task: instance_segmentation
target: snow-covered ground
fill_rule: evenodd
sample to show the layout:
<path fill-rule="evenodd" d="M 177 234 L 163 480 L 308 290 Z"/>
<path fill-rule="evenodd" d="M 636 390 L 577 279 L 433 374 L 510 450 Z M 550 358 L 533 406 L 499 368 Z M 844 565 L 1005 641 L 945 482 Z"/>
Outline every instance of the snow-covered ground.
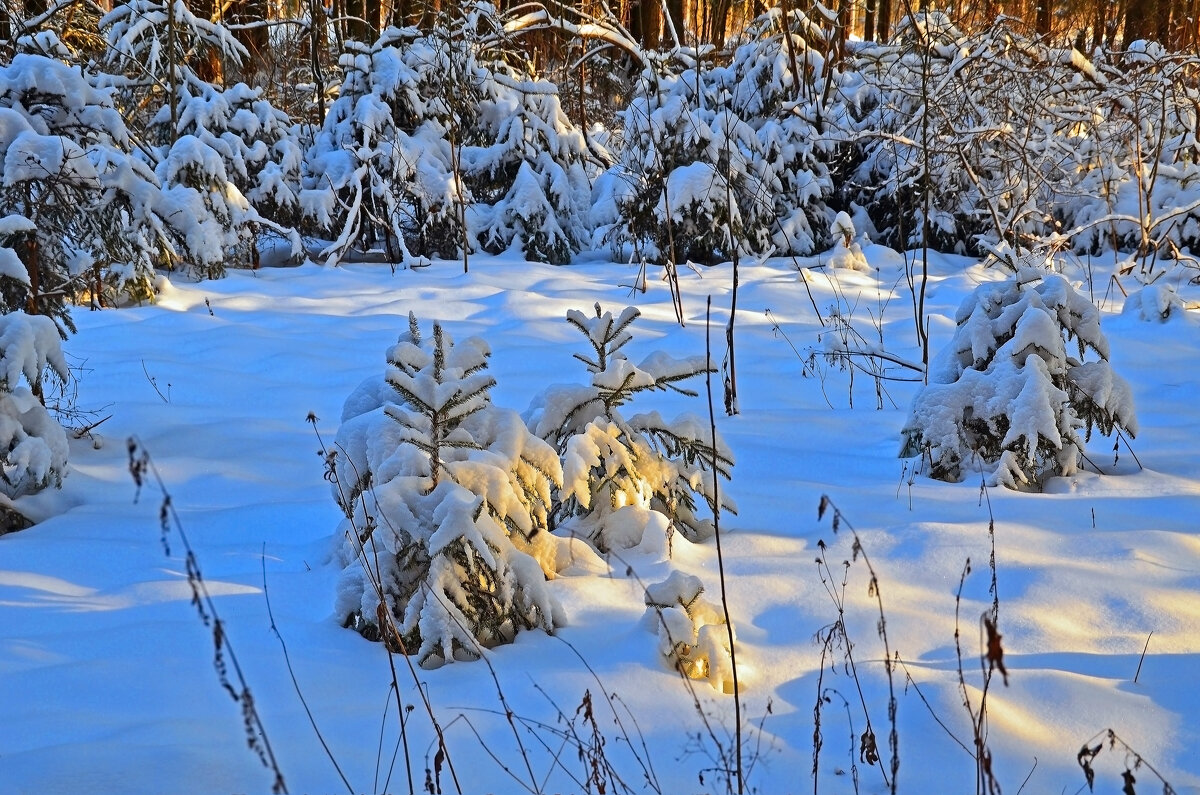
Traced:
<path fill-rule="evenodd" d="M 636 270 L 591 258 L 563 268 L 506 257 L 397 272 L 376 264 L 234 272 L 222 281 L 168 284 L 155 306 L 74 315 L 80 332 L 64 346 L 83 371 L 78 403 L 110 417 L 91 440 L 72 441 L 70 473 L 61 489 L 22 502 L 41 523 L 0 539 L 0 793 L 269 792 L 272 778 L 246 746 L 241 714 L 214 672 L 212 632 L 196 617 L 178 536 L 159 537 L 161 494 L 150 484 L 138 496 L 128 470 L 127 437 L 137 436 L 169 489 L 291 792 L 347 791 L 305 716 L 268 617 L 268 599 L 308 707 L 354 792 L 421 790 L 434 756 L 431 724 L 410 669 L 397 659 L 411 768 L 394 756 L 397 734 L 391 670 L 384 648 L 342 628 L 332 609 L 338 572 L 329 558 L 339 520 L 308 414 L 328 442 L 336 431 L 343 400 L 365 377 L 383 372 L 385 351 L 407 327 L 407 313 L 442 322 L 456 338 L 481 334 L 493 348 L 494 402 L 521 411 L 549 383 L 583 381 L 577 334 L 563 319 L 568 309 L 641 307 L 630 358 L 662 350 L 681 357 L 705 351 L 705 296 L 713 296 L 713 357 L 720 359 L 731 288 L 728 266 L 681 274 L 687 328 L 676 325 L 666 284 L 651 278 L 647 295 L 630 293 Z M 863 705 L 839 650 L 822 670 L 819 636 L 839 615 L 814 561 L 824 540 L 837 594 L 852 538 L 816 515 L 825 494 L 857 532 L 878 578 L 890 648 L 905 664 L 896 670 L 899 792 L 971 793 L 977 780 L 955 653 L 956 594 L 966 560 L 972 561 L 959 611 L 967 693 L 977 707 L 982 683 L 980 617 L 989 607 L 992 518 L 1007 688 L 996 677 L 987 696 L 992 769 L 1007 792 L 1070 793 L 1087 786 L 1076 754 L 1110 727 L 1180 792 L 1200 792 L 1200 508 L 1200 332 L 1190 316 L 1159 324 L 1118 313 L 1120 295 L 1101 304 L 1114 368 L 1133 385 L 1141 432 L 1114 464 L 1111 439 L 1093 438 L 1090 469 L 1031 494 L 912 478 L 896 455 L 914 384 L 889 381 L 880 411 L 871 379 L 855 376 L 851 410 L 846 372 L 804 378 L 802 356 L 821 332 L 804 284 L 790 260 L 743 267 L 736 330 L 739 416 L 716 420 L 738 460 L 730 489 L 741 511 L 721 521 L 728 596 L 737 634 L 748 789 L 769 793 L 812 791 L 814 707 L 822 694 L 819 792 L 838 793 L 860 791 L 887 791 L 880 769 L 859 760 Z M 569 618 L 556 637 L 529 631 L 482 663 L 455 664 L 415 674 L 441 726 L 462 792 L 584 792 L 588 766 L 562 734 L 570 722 L 590 742 L 579 708 L 589 692 L 605 755 L 632 791 L 721 792 L 734 729 L 733 699 L 697 680 L 692 689 L 664 663 L 644 616 L 643 589 L 678 569 L 701 577 L 711 600 L 718 598 L 717 549 L 676 539 L 672 557 L 632 552 L 602 571 L 575 569 L 549 583 Z M 866 248 L 871 272 L 809 270 L 808 283 L 823 314 L 840 294 L 863 331 L 880 317 L 889 350 L 919 361 L 901 257 L 880 247 Z M 859 678 L 886 769 L 889 723 L 876 604 L 861 555 L 848 569 L 845 618 Z M 959 258 L 932 260 L 929 299 L 934 350 L 949 339 L 955 310 L 970 288 L 1000 276 Z M 1119 792 L 1130 754 L 1106 745 L 1094 762 L 1097 792 Z M 708 413 L 705 402 L 663 395 L 636 408 Z M 1162 790 L 1149 769 L 1134 768 L 1139 792 Z M 1108 276 L 1097 271 L 1097 301 Z M 440 785 L 455 791 L 447 766 Z"/>

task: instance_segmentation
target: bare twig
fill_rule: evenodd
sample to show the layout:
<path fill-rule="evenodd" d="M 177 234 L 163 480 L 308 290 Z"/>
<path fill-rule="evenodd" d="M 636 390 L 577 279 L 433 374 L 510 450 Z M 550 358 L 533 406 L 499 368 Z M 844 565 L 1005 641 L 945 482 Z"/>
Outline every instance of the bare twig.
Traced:
<path fill-rule="evenodd" d="M 721 601 L 730 651 L 733 682 L 733 691 L 735 718 L 735 753 L 737 780 L 737 792 L 741 795 L 744 791 L 745 784 L 742 757 L 742 733 L 739 680 L 733 629 L 729 608 L 721 539 L 720 520 L 719 478 L 714 475 L 713 484 L 714 539 L 716 547 L 721 595 Z M 719 472 L 717 457 L 717 442 L 711 378 L 712 369 L 709 330 L 711 319 L 711 295 L 706 305 L 706 383 L 709 411 L 713 473 Z"/>
<path fill-rule="evenodd" d="M 266 550 L 264 541 L 263 550 L 261 555 L 263 591 L 271 631 L 279 641 L 287 669 L 297 695 L 312 727 L 326 755 L 330 760 L 348 792 L 354 795 L 355 790 L 346 777 L 319 728 L 297 679 L 284 638 L 278 628 L 272 610 L 267 580 L 266 563 Z"/>
<path fill-rule="evenodd" d="M 173 529 L 183 545 L 188 582 L 192 592 L 192 603 L 203 623 L 212 629 L 214 648 L 214 664 L 220 684 L 241 707 L 248 745 L 274 777 L 272 793 L 287 793 L 286 785 L 249 687 L 231 641 L 225 631 L 214 601 L 200 570 L 198 559 L 187 535 L 162 478 L 148 452 L 136 437 L 129 437 L 127 444 L 129 458 L 128 469 L 137 489 L 138 497 L 149 477 L 162 495 L 159 514 L 164 552 L 170 553 L 168 534 Z"/>

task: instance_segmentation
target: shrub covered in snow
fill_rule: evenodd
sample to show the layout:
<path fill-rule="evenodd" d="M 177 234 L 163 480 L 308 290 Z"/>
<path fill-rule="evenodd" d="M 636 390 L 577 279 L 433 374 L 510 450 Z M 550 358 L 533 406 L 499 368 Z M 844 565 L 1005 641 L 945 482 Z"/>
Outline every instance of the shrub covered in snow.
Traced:
<path fill-rule="evenodd" d="M 65 472 L 69 449 L 65 431 L 50 415 L 38 397 L 43 374 L 48 373 L 65 382 L 70 375 L 62 353 L 58 329 L 50 318 L 30 315 L 17 311 L 0 316 L 0 490 L 10 499 L 39 491 L 49 486 L 60 486 Z"/>
<path fill-rule="evenodd" d="M 105 44 L 104 67 L 109 74 L 109 79 L 125 99 L 124 105 L 141 116 L 140 122 L 148 122 L 162 105 L 173 107 L 176 91 L 187 83 L 196 86 L 219 81 L 222 61 L 239 63 L 250 55 L 222 22 L 194 12 L 186 0 L 130 0 L 113 6 L 99 21 L 99 32 Z"/>
<path fill-rule="evenodd" d="M 821 149 L 825 140 L 812 120 L 820 100 L 800 88 L 823 74 L 825 63 L 794 30 L 780 31 L 780 15 L 771 13 L 756 21 L 728 65 L 715 65 L 707 58 L 697 65 L 695 52 L 681 51 L 653 59 L 636 84 L 636 92 L 623 112 L 622 157 L 598 184 L 594 218 L 598 232 L 619 248 L 630 243 L 650 260 L 706 263 L 731 256 L 736 245 L 746 252 L 812 253 L 828 224 L 824 201 L 833 191 Z M 792 37 L 800 59 L 792 60 L 784 36 Z"/>
<path fill-rule="evenodd" d="M 166 263 L 199 278 L 219 277 L 230 264 L 252 266 L 257 263 L 256 235 L 264 228 L 291 239 L 293 254 L 300 252 L 299 239 L 292 230 L 298 203 L 300 152 L 287 116 L 271 107 L 261 92 L 240 84 L 220 90 L 221 61 L 237 64 L 249 55 L 224 24 L 194 14 L 183 0 L 137 0 L 114 7 L 100 22 L 108 46 L 105 65 L 112 72 L 102 78 L 119 92 L 127 108 L 136 110 L 149 135 L 138 155 L 152 168 L 161 187 L 154 206 L 164 222 Z"/>
<path fill-rule="evenodd" d="M 130 154 L 133 142 L 110 89 L 97 88 L 94 75 L 45 56 L 19 55 L 0 69 L 0 218 L 0 292 L 4 307 L 55 317 L 62 331 L 73 330 L 67 306 L 69 300 L 89 293 L 95 306 L 115 300 L 119 291 L 141 300 L 149 296 L 153 264 L 164 240 L 165 224 L 160 214 L 158 184 L 150 168 Z"/>
<path fill-rule="evenodd" d="M 838 212 L 830 231 L 834 241 L 834 247 L 822 257 L 823 261 L 829 267 L 863 271 L 868 271 L 870 267 L 862 251 L 861 246 L 856 237 L 856 231 L 852 220 L 847 212 Z"/>
<path fill-rule="evenodd" d="M 509 642 L 519 631 L 538 628 L 551 633 L 564 617 L 546 586 L 546 573 L 529 551 L 552 560 L 557 541 L 547 534 L 550 491 L 562 481 L 557 455 L 546 443 L 529 433 L 516 413 L 491 404 L 488 393 L 495 382 L 486 370 L 489 348 L 480 338 L 470 338 L 456 345 L 436 322 L 431 339 L 422 339 L 415 318 L 410 316 L 410 330 L 389 352 L 385 379 L 369 379 L 348 398 L 329 467 L 335 496 L 346 516 L 339 532 L 339 558 L 344 567 L 336 607 L 348 626 L 416 656 L 424 667 L 479 656 L 481 649 Z"/>
<path fill-rule="evenodd" d="M 151 125 L 162 145 L 154 152 L 158 160 L 156 174 L 163 187 L 159 204 L 182 245 L 176 253 L 187 271 L 199 277 L 220 277 L 229 263 L 252 268 L 258 264 L 257 235 L 264 230 L 290 239 L 294 256 L 301 251 L 300 239 L 290 225 L 297 215 L 301 154 L 286 116 L 261 99 L 261 93 L 240 83 L 224 91 L 196 81 L 179 85 L 174 127 L 170 108 L 163 107 Z"/>
<path fill-rule="evenodd" d="M 1196 132 L 1200 96 L 1195 88 L 1196 56 L 1168 53 L 1155 43 L 1138 42 L 1123 50 L 1081 51 L 1029 35 L 1006 16 L 976 31 L 961 31 L 940 11 L 902 17 L 892 42 L 856 44 L 842 93 L 849 100 L 824 107 L 841 136 L 854 142 L 855 167 L 843 182 L 844 197 L 868 207 L 882 242 L 900 249 L 927 241 L 932 249 L 979 255 L 1001 242 L 1019 249 L 1061 232 L 1075 251 L 1097 253 L 1106 249 L 1137 252 L 1145 263 L 1200 244 L 1200 195 L 1196 191 L 1200 146 Z"/>
<path fill-rule="evenodd" d="M 1105 435 L 1121 430 L 1133 436 L 1138 429 L 1129 385 L 1110 368 L 1108 340 L 1101 331 L 1098 309 L 1059 275 L 1027 267 L 1008 280 L 980 285 L 958 310 L 956 334 L 930 370 L 929 384 L 915 397 L 903 430 L 905 440 L 901 456 L 919 456 L 933 478 L 958 481 L 974 470 L 983 470 L 993 482 L 1014 488 L 1040 484 L 1048 476 L 1073 474 L 1081 462 L 1085 442 L 1095 428 Z M 1085 361 L 1089 350 L 1097 358 Z"/>
<path fill-rule="evenodd" d="M 688 413 L 668 422 L 656 411 L 625 417 L 620 408 L 640 394 L 671 389 L 685 395 L 696 396 L 678 384 L 711 370 L 704 355 L 679 360 L 658 351 L 635 365 L 622 350 L 632 339 L 630 328 L 641 312 L 629 306 L 617 318 L 597 305 L 591 318 L 578 310 L 568 312 L 567 321 L 587 338 L 592 350 L 576 356 L 592 375 L 589 384 L 552 386 L 535 400 L 526 415 L 528 426 L 562 456 L 563 483 L 556 493 L 551 514 L 551 525 L 589 540 L 602 550 L 637 545 L 647 524 L 646 512 L 657 512 L 669 520 L 668 533 L 678 529 L 689 541 L 704 540 L 713 534 L 712 520 L 699 515 L 698 497 L 713 511 L 717 510 L 717 475 L 729 479 L 734 457 L 718 435 L 715 453 L 708 424 Z M 734 510 L 734 503 L 721 493 L 721 509 Z"/>
<path fill-rule="evenodd" d="M 562 112 L 555 87 L 511 65 L 500 20 L 492 4 L 473 1 L 444 16 L 428 31 L 390 28 L 371 46 L 348 43 L 340 62 L 345 77 L 338 97 L 308 153 L 302 207 L 314 230 L 335 240 L 324 254 L 335 262 L 351 248 L 382 247 L 395 262 L 422 257 L 452 257 L 482 247 L 494 252 L 520 244 L 527 258 L 565 263 L 587 238 L 586 222 L 590 188 L 585 167 L 586 142 Z"/>

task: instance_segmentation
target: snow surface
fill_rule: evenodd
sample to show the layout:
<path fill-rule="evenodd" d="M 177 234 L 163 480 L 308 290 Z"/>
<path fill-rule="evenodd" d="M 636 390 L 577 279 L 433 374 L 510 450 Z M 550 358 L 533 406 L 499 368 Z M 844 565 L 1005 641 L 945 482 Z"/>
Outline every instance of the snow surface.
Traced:
<path fill-rule="evenodd" d="M 730 287 L 728 265 L 681 276 L 687 328 L 677 327 L 666 284 L 652 280 L 648 295 L 629 295 L 635 269 L 590 260 L 561 268 L 520 261 L 516 254 L 412 271 L 362 265 L 233 272 L 223 281 L 166 285 L 157 305 L 75 315 L 80 332 L 63 346 L 85 369 L 79 403 L 111 415 L 92 440 L 74 440 L 65 485 L 18 503 L 42 523 L 0 538 L 0 791 L 7 793 L 159 793 L 268 792 L 272 779 L 246 747 L 241 715 L 213 672 L 212 635 L 192 609 L 180 543 L 173 533 L 165 555 L 159 529 L 160 495 L 148 486 L 139 498 L 127 471 L 126 437 L 137 435 L 168 485 L 292 793 L 346 791 L 305 718 L 268 617 L 263 583 L 306 701 L 354 791 L 410 791 L 403 756 L 388 773 L 397 734 L 386 650 L 341 627 L 333 609 L 339 567 L 331 557 L 341 513 L 331 498 L 309 413 L 328 442 L 337 428 L 343 400 L 366 378 L 379 376 L 411 310 L 461 339 L 480 334 L 492 349 L 493 401 L 520 412 L 550 383 L 584 379 L 567 310 L 635 304 L 643 311 L 628 349 L 636 358 L 660 349 L 678 358 L 703 353 L 705 296 L 714 299 L 713 358 L 721 359 Z M 1200 636 L 1199 435 L 1200 333 L 1187 310 L 1153 323 L 1107 299 L 1101 306 L 1114 370 L 1129 380 L 1139 412 L 1138 464 L 1122 445 L 1116 463 L 1105 439 L 1092 439 L 1089 468 L 1049 482 L 1045 493 L 1021 493 L 909 478 L 895 451 L 915 384 L 888 381 L 884 410 L 873 411 L 874 383 L 859 373 L 851 411 L 845 372 L 804 379 L 796 352 L 818 343 L 808 286 L 823 312 L 840 297 L 866 327 L 881 314 L 889 352 L 918 362 L 899 255 L 865 245 L 871 271 L 798 274 L 787 260 L 742 268 L 736 332 L 739 416 L 716 420 L 737 461 L 730 487 L 740 514 L 722 517 L 724 560 L 747 730 L 748 785 L 764 794 L 809 791 L 821 646 L 813 638 L 838 617 L 814 564 L 821 540 L 839 577 L 852 540 L 816 515 L 826 493 L 859 535 L 879 579 L 889 639 L 929 705 L 897 674 L 901 793 L 974 792 L 974 760 L 946 731 L 971 746 L 955 660 L 955 594 L 967 558 L 972 562 L 960 609 L 966 683 L 975 704 L 981 683 L 978 617 L 988 608 L 989 507 L 994 517 L 1000 624 L 1010 687 L 994 681 L 988 700 L 993 769 L 1008 792 L 1075 793 L 1085 786 L 1075 755 L 1095 734 L 1111 727 L 1181 792 L 1200 793 Z M 523 726 L 514 737 L 484 663 L 457 663 L 417 674 L 440 721 L 464 793 L 523 791 L 487 754 L 478 734 L 518 777 L 529 780 L 515 740 L 525 745 L 537 786 L 547 792 L 581 792 L 584 764 L 554 733 L 589 693 L 610 759 L 635 792 L 644 784 L 641 753 L 662 792 L 723 791 L 705 721 L 724 745 L 732 740 L 733 700 L 701 680 L 693 682 L 704 720 L 645 619 L 645 587 L 681 572 L 701 580 L 706 602 L 720 604 L 716 548 L 675 537 L 670 559 L 660 544 L 625 550 L 602 572 L 593 563 L 569 569 L 547 584 L 567 614 L 556 638 L 534 630 L 487 654 L 509 705 Z M 855 738 L 865 728 L 853 683 L 841 666 L 825 664 L 823 683 L 851 703 L 853 729 L 836 694 L 823 706 L 820 792 L 851 792 L 853 764 L 863 792 L 887 791 L 879 770 L 859 761 Z M 886 764 L 887 705 L 875 606 L 861 557 L 848 569 L 845 622 Z M 935 350 L 950 341 L 956 308 L 975 285 L 1001 277 L 958 257 L 933 258 L 927 301 Z M 432 731 L 408 667 L 397 661 L 402 701 L 409 706 L 408 741 L 416 790 L 433 758 Z M 1096 792 L 1117 793 L 1127 757 L 1106 747 L 1096 760 Z M 656 394 L 653 408 L 706 414 L 702 401 Z M 1142 767 L 1138 791 L 1161 790 Z M 1098 300 L 1108 277 L 1096 274 Z"/>

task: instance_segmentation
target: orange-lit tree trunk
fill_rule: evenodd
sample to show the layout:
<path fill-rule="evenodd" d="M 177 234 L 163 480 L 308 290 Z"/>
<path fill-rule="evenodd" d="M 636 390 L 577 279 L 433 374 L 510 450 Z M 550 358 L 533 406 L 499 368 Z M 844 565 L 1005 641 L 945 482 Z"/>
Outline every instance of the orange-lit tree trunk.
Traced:
<path fill-rule="evenodd" d="M 267 23 L 268 7 L 266 0 L 232 0 L 225 18 L 226 22 L 235 26 L 234 37 L 249 53 L 249 62 L 243 65 L 243 70 L 247 75 L 256 72 L 259 65 L 265 62 L 269 46 L 269 39 Z"/>
<path fill-rule="evenodd" d="M 876 31 L 875 40 L 879 42 L 884 43 L 888 41 L 890 37 L 890 29 L 892 9 L 892 5 L 891 0 L 878 0 L 877 10 Z"/>
<path fill-rule="evenodd" d="M 869 42 L 875 40 L 876 10 L 876 0 L 865 0 L 864 9 L 863 40 Z"/>
<path fill-rule="evenodd" d="M 630 7 L 631 19 L 631 32 L 637 40 L 640 45 L 646 49 L 657 49 L 660 44 L 660 33 L 662 18 L 659 0 L 639 0 Z"/>
<path fill-rule="evenodd" d="M 1052 23 L 1052 0 L 1036 0 L 1036 29 L 1038 34 L 1044 37 L 1050 35 Z"/>
<path fill-rule="evenodd" d="M 684 0 L 666 0 L 665 4 L 668 18 L 664 21 L 664 38 L 671 46 L 677 41 L 682 45 L 685 41 L 685 5 Z"/>
<path fill-rule="evenodd" d="M 731 6 L 730 0 L 712 0 L 710 7 L 709 37 L 708 42 L 722 48 L 725 41 L 729 13 Z"/>

